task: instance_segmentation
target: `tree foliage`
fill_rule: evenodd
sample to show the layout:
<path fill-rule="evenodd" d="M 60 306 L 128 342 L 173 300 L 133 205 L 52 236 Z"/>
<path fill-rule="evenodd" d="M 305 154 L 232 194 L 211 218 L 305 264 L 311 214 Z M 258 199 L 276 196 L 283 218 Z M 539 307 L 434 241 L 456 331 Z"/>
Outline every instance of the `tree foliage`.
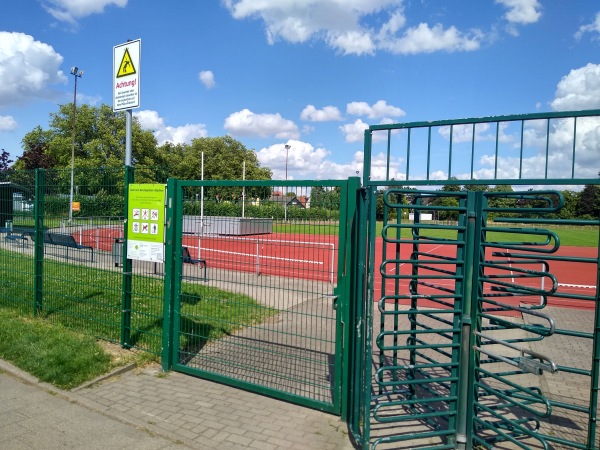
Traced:
<path fill-rule="evenodd" d="M 598 218 L 600 215 L 600 188 L 596 185 L 586 185 L 579 196 L 575 211 L 577 215 L 581 217 Z"/>
<path fill-rule="evenodd" d="M 125 151 L 126 121 L 124 112 L 113 112 L 109 106 L 104 104 L 98 107 L 83 105 L 77 108 L 75 126 L 75 144 L 73 148 L 73 104 L 59 105 L 59 111 L 50 114 L 49 130 L 44 130 L 39 126 L 24 136 L 22 143 L 24 152 L 15 165 L 17 169 L 24 168 L 50 167 L 63 168 L 71 167 L 72 151 L 76 168 L 111 167 L 120 167 L 124 165 Z M 132 125 L 132 162 L 136 165 L 155 165 L 160 162 L 155 159 L 157 142 L 151 131 L 143 131 L 135 117 Z"/>
<path fill-rule="evenodd" d="M 10 163 L 14 162 L 13 161 L 9 159 L 10 154 L 3 149 L 2 148 L 0 155 L 0 171 L 5 171 L 9 169 L 10 167 Z"/>

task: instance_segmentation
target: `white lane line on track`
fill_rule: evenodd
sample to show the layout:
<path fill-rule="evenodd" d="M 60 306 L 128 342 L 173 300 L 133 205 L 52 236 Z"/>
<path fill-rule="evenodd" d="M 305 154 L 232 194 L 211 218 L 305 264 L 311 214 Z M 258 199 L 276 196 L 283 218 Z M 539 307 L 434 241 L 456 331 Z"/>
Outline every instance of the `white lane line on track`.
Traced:
<path fill-rule="evenodd" d="M 297 259 L 293 259 L 280 257 L 261 255 L 259 255 L 259 258 L 264 259 L 268 259 L 295 262 L 318 265 L 324 265 L 324 263 L 319 261 L 314 261 Z M 256 254 L 252 254 L 246 253 L 212 249 L 202 248 L 202 252 L 207 252 L 207 251 L 211 252 L 229 254 L 249 257 L 256 258 Z"/>
<path fill-rule="evenodd" d="M 592 285 L 588 285 L 570 284 L 566 284 L 560 283 L 557 285 L 564 287 L 580 288 L 591 289 L 595 289 L 596 287 L 597 286 Z"/>

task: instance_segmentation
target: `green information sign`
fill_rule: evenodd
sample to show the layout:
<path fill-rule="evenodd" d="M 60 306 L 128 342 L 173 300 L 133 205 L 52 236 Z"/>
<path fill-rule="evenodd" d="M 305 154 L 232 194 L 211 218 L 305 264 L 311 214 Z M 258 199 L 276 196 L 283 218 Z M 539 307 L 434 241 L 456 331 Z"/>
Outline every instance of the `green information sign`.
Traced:
<path fill-rule="evenodd" d="M 129 184 L 128 219 L 127 225 L 128 229 L 127 250 L 128 258 L 132 259 L 150 261 L 164 261 L 164 239 L 165 205 L 165 184 Z"/>

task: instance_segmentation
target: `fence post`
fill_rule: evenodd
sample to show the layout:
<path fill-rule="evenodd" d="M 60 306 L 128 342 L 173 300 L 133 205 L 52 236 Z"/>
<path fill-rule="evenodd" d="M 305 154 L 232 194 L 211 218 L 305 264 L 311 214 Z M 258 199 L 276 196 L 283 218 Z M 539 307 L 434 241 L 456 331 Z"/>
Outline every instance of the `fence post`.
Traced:
<path fill-rule="evenodd" d="M 35 187 L 34 210 L 34 232 L 35 236 L 34 241 L 34 300 L 33 315 L 36 316 L 38 312 L 43 309 L 43 276 L 44 240 L 43 236 L 44 230 L 44 200 L 45 178 L 45 169 L 35 169 Z"/>
<path fill-rule="evenodd" d="M 356 254 L 356 236 L 359 217 L 357 206 L 360 187 L 360 181 L 358 177 L 353 177 L 348 179 L 342 189 L 342 195 L 339 222 L 338 245 L 338 257 L 337 278 L 338 282 L 334 294 L 339 295 L 337 317 L 342 326 L 337 326 L 336 342 L 343 345 L 343 349 L 336 349 L 336 358 L 341 358 L 336 363 L 336 372 L 341 372 L 339 384 L 336 388 L 335 395 L 340 395 L 340 414 L 343 420 L 348 422 L 350 416 L 349 409 L 354 403 L 352 399 L 353 393 L 350 387 L 353 383 L 355 374 L 351 373 L 351 368 L 356 367 L 352 361 L 356 343 L 349 341 L 356 335 L 356 331 L 352 329 L 354 323 L 351 314 L 355 313 L 357 297 L 352 284 L 357 282 L 356 278 L 361 272 L 357 270 L 355 262 Z M 331 276 L 331 283 L 334 284 L 335 258 L 335 245 L 332 243 Z"/>
<path fill-rule="evenodd" d="M 131 335 L 131 306 L 132 284 L 132 261 L 128 259 L 127 250 L 127 240 L 128 228 L 127 223 L 128 219 L 129 199 L 129 194 L 128 190 L 129 184 L 134 182 L 134 168 L 130 166 L 125 166 L 124 171 L 124 213 L 123 234 L 124 240 L 122 252 L 122 303 L 121 326 L 121 341 L 120 343 L 123 348 L 131 348 L 131 343 L 130 339 Z"/>
<path fill-rule="evenodd" d="M 179 264 L 179 270 L 181 270 L 181 259 L 175 263 L 175 255 L 180 255 L 181 240 L 175 241 L 176 237 L 176 220 L 182 220 L 182 214 L 177 214 L 180 188 L 175 179 L 169 178 L 167 184 L 165 225 L 164 280 L 163 318 L 162 335 L 162 347 L 161 358 L 162 368 L 165 372 L 171 369 L 173 365 L 174 343 L 174 313 L 177 277 L 175 272 L 177 268 L 176 264 Z M 175 245 L 179 246 L 179 251 L 175 251 Z"/>
<path fill-rule="evenodd" d="M 465 242 L 463 283 L 462 327 L 460 349 L 457 416 L 456 433 L 456 448 L 460 450 L 471 448 L 471 442 L 473 430 L 472 423 L 473 419 L 472 415 L 473 389 L 475 378 L 475 357 L 472 347 L 473 328 L 477 327 L 477 323 L 473 323 L 473 316 L 477 316 L 478 289 L 479 253 L 476 249 L 481 249 L 481 223 L 483 211 L 483 196 L 481 192 L 468 192 L 467 201 Z"/>

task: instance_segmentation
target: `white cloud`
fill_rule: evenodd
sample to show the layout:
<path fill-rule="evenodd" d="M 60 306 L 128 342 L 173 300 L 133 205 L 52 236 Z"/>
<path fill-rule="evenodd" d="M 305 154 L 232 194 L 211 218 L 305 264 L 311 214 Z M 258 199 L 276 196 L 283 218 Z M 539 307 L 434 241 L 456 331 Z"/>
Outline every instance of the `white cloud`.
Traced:
<path fill-rule="evenodd" d="M 44 0 L 43 5 L 44 9 L 56 19 L 60 21 L 75 24 L 77 20 L 90 15 L 98 13 L 102 13 L 107 6 L 112 6 L 125 7 L 129 0 Z"/>
<path fill-rule="evenodd" d="M 496 0 L 496 2 L 505 6 L 508 10 L 504 16 L 507 21 L 511 23 L 524 25 L 537 22 L 541 16 L 541 5 L 538 0 Z"/>
<path fill-rule="evenodd" d="M 16 32 L 6 32 L 0 31 L 0 106 L 5 106 L 13 104 L 22 104 L 29 100 L 37 98 L 50 98 L 53 94 L 49 86 L 59 83 L 63 84 L 67 82 L 67 78 L 59 68 L 63 61 L 63 57 L 55 51 L 50 45 L 34 40 L 32 36 Z"/>
<path fill-rule="evenodd" d="M 600 12 L 598 12 L 595 17 L 595 20 L 591 23 L 587 25 L 581 26 L 575 35 L 576 39 L 581 39 L 583 35 L 588 32 L 593 33 L 597 33 L 600 35 Z M 600 39 L 600 36 L 594 36 L 595 39 Z"/>
<path fill-rule="evenodd" d="M 11 131 L 17 128 L 17 123 L 12 116 L 0 116 L 0 132 L 5 131 Z"/>
<path fill-rule="evenodd" d="M 369 54 L 373 54 L 376 47 L 369 32 L 353 30 L 340 33 L 328 33 L 326 40 L 331 47 L 346 55 L 353 54 L 358 55 Z"/>
<path fill-rule="evenodd" d="M 554 99 L 551 104 L 553 110 L 558 111 L 596 109 L 600 109 L 600 64 L 593 64 L 589 63 L 584 67 L 572 70 L 568 75 L 562 78 L 558 84 Z"/>
<path fill-rule="evenodd" d="M 440 51 L 469 51 L 479 49 L 482 34 L 478 32 L 463 33 L 453 26 L 446 28 L 439 23 L 431 27 L 424 23 L 401 33 L 407 21 L 402 8 L 403 0 L 275 0 L 224 0 L 225 5 L 235 19 L 259 18 L 265 25 L 268 42 L 272 44 L 280 39 L 295 43 L 302 43 L 311 39 L 320 40 L 341 53 L 357 55 L 375 54 L 379 49 L 399 54 L 407 54 Z M 383 21 L 373 22 L 373 17 L 383 18 Z"/>
<path fill-rule="evenodd" d="M 304 109 L 301 114 L 301 119 L 307 121 L 315 122 L 336 121 L 342 120 L 341 114 L 338 108 L 334 106 L 326 106 L 322 109 L 318 109 L 313 105 L 307 105 Z"/>
<path fill-rule="evenodd" d="M 345 134 L 345 142 L 351 143 L 363 141 L 364 137 L 364 131 L 369 128 L 369 125 L 361 120 L 362 119 L 358 119 L 353 123 L 342 125 L 338 128 Z"/>
<path fill-rule="evenodd" d="M 277 144 L 264 148 L 257 152 L 257 156 L 262 166 L 270 167 L 273 172 L 273 179 L 285 179 L 286 155 L 285 145 L 289 145 L 287 152 L 287 171 L 289 180 L 316 179 L 344 179 L 352 176 L 356 176 L 356 172 L 362 173 L 363 165 L 363 152 L 355 152 L 351 161 L 344 163 L 338 163 L 327 159 L 331 152 L 323 148 L 315 148 L 312 144 L 296 140 L 289 140 L 284 144 Z"/>
<path fill-rule="evenodd" d="M 275 114 L 256 114 L 248 109 L 244 109 L 240 111 L 233 113 L 225 119 L 224 127 L 232 136 L 239 137 L 269 137 L 273 136 L 279 139 L 297 139 L 299 136 L 298 128 L 294 122 L 283 118 L 279 113 Z"/>
<path fill-rule="evenodd" d="M 360 119 L 358 119 L 353 123 L 342 125 L 338 128 L 345 134 L 345 141 L 349 143 L 360 142 L 364 142 L 364 131 L 368 129 L 370 125 L 364 122 Z M 387 133 L 374 133 L 372 136 L 373 142 L 382 142 L 387 140 Z M 379 124 L 390 124 L 395 122 L 388 118 L 383 118 Z M 392 133 L 393 134 L 397 133 L 395 129 Z"/>
<path fill-rule="evenodd" d="M 369 118 L 374 119 L 386 117 L 400 117 L 406 115 L 405 111 L 397 107 L 390 105 L 389 106 L 385 100 L 380 100 L 373 104 L 372 106 L 365 102 L 352 102 L 347 104 L 346 111 L 349 114 L 359 116 L 366 116 Z"/>
<path fill-rule="evenodd" d="M 425 23 L 421 23 L 416 27 L 409 28 L 402 36 L 398 38 L 390 36 L 380 42 L 380 48 L 385 49 L 395 54 L 408 54 L 431 53 L 441 51 L 451 52 L 460 51 L 473 51 L 480 48 L 481 42 L 483 36 L 481 32 L 476 31 L 466 34 L 459 31 L 456 27 L 452 26 L 446 29 L 441 24 L 437 24 L 432 27 Z"/>
<path fill-rule="evenodd" d="M 206 128 L 204 124 L 187 124 L 182 126 L 174 127 L 165 125 L 164 119 L 160 117 L 156 111 L 150 110 L 142 110 L 133 114 L 139 122 L 142 129 L 152 131 L 160 146 L 168 142 L 175 144 L 189 144 L 193 139 L 208 136 Z"/>
<path fill-rule="evenodd" d="M 215 82 L 214 75 L 212 71 L 201 71 L 198 76 L 199 80 L 204 84 L 207 89 L 211 89 L 215 86 Z"/>

